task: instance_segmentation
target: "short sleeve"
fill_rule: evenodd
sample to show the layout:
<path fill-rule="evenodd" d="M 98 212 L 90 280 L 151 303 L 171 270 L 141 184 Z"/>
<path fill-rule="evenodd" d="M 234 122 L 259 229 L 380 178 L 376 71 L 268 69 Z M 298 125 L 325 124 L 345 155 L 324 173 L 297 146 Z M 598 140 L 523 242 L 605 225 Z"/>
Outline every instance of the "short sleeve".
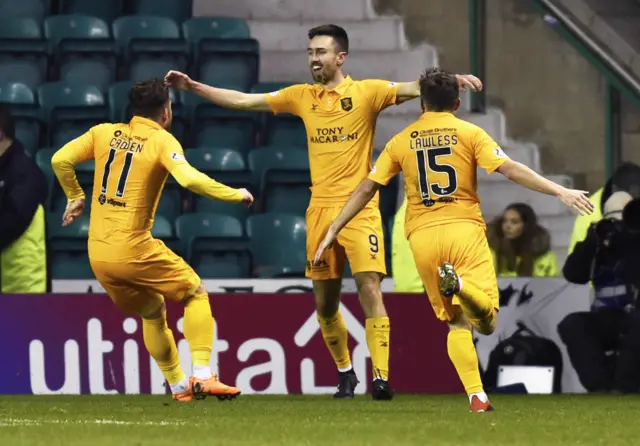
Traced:
<path fill-rule="evenodd" d="M 370 92 L 373 109 L 378 112 L 383 110 L 388 107 L 396 104 L 398 89 L 400 84 L 384 80 L 364 80 L 366 90 Z"/>
<path fill-rule="evenodd" d="M 280 90 L 265 94 L 265 99 L 273 114 L 287 113 L 295 115 L 299 115 L 299 105 L 303 98 L 303 94 L 307 87 L 303 84 L 298 84 Z"/>
<path fill-rule="evenodd" d="M 159 159 L 161 164 L 171 173 L 175 167 L 185 164 L 189 164 L 185 158 L 183 149 L 180 143 L 171 135 L 167 133 L 165 137 L 156 143 L 160 145 L 159 149 L 160 153 Z"/>
<path fill-rule="evenodd" d="M 376 161 L 376 162 L 368 177 L 368 178 L 377 183 L 386 186 L 394 176 L 401 172 L 401 167 L 399 163 L 395 158 L 393 152 L 392 140 L 387 145 Z"/>
<path fill-rule="evenodd" d="M 506 162 L 509 158 L 495 141 L 482 129 L 478 128 L 474 138 L 473 144 L 476 161 L 478 165 L 489 173 L 494 172 L 499 167 Z"/>

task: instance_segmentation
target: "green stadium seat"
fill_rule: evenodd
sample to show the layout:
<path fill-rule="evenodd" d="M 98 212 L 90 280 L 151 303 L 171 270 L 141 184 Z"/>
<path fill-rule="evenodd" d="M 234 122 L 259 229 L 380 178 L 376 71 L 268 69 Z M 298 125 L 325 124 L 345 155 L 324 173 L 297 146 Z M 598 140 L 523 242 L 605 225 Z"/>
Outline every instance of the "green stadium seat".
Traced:
<path fill-rule="evenodd" d="M 188 162 L 195 168 L 212 177 L 221 183 L 236 187 L 243 187 L 247 188 L 251 187 L 251 178 L 241 154 L 237 150 L 230 149 L 201 147 L 199 148 L 185 150 L 185 155 Z"/>
<path fill-rule="evenodd" d="M 252 173 L 254 184 L 259 185 L 262 209 L 269 211 L 276 210 L 271 204 L 274 197 L 281 197 L 278 201 L 283 205 L 293 207 L 285 209 L 299 215 L 301 210 L 299 206 L 303 200 L 302 196 L 308 196 L 308 190 L 311 185 L 308 156 L 306 152 L 295 148 L 277 147 L 265 147 L 252 150 L 249 154 L 249 167 Z M 296 195 L 298 199 L 289 203 L 283 203 L 286 199 L 286 194 Z"/>
<path fill-rule="evenodd" d="M 60 146 L 85 132 L 92 126 L 107 120 L 108 112 L 102 92 L 96 86 L 78 83 L 69 83 L 60 81 L 43 84 L 38 87 L 38 96 L 41 108 L 42 120 L 49 123 L 49 132 L 48 139 L 54 147 Z"/>
<path fill-rule="evenodd" d="M 235 256 L 220 256 L 203 253 L 197 261 L 192 266 L 198 275 L 202 278 L 244 278 L 249 277 L 249 271 L 247 267 L 240 262 L 238 262 Z"/>
<path fill-rule="evenodd" d="M 198 196 L 194 198 L 195 201 L 194 210 L 198 213 L 212 213 L 228 215 L 235 218 L 244 224 L 246 220 L 251 214 L 251 210 L 242 204 L 226 202 L 218 200 L 213 200 L 206 197 Z"/>
<path fill-rule="evenodd" d="M 106 1 L 86 0 L 59 0 L 59 14 L 82 14 L 99 18 L 109 23 L 122 15 L 124 0 L 110 0 Z"/>
<path fill-rule="evenodd" d="M 182 24 L 183 35 L 188 42 L 195 48 L 201 40 L 210 39 L 247 39 L 251 37 L 249 27 L 245 19 L 233 17 L 197 17 L 184 21 Z"/>
<path fill-rule="evenodd" d="M 156 215 L 154 219 L 154 223 L 151 231 L 154 238 L 163 239 L 170 239 L 174 236 L 172 224 L 171 224 L 169 219 L 161 215 Z"/>
<path fill-rule="evenodd" d="M 223 256 L 227 258 L 234 256 L 237 262 L 243 261 L 248 265 L 250 261 L 250 255 L 243 227 L 240 221 L 228 215 L 208 213 L 210 214 L 192 213 L 181 215 L 176 221 L 176 233 L 181 245 L 181 251 L 187 261 L 191 264 L 197 264 L 204 253 L 218 257 Z"/>
<path fill-rule="evenodd" d="M 87 243 L 89 228 L 89 216 L 84 214 L 71 224 L 65 227 L 61 226 L 62 215 L 58 213 L 54 214 L 50 214 L 47 218 L 47 235 L 50 249 L 54 252 L 87 252 Z"/>
<path fill-rule="evenodd" d="M 52 279 L 57 280 L 65 279 L 66 280 L 95 279 L 95 274 L 93 273 L 87 253 L 55 253 L 50 260 L 50 267 Z"/>
<path fill-rule="evenodd" d="M 39 146 L 39 138 L 41 130 L 41 124 L 38 118 L 38 110 L 34 93 L 28 86 L 22 83 L 7 83 L 0 85 L 0 102 L 10 105 L 11 110 L 15 121 L 16 133 L 16 138 L 23 143 L 28 153 L 33 155 Z"/>
<path fill-rule="evenodd" d="M 177 23 L 181 23 L 192 16 L 193 0 L 131 0 L 126 7 L 129 13 L 137 15 L 158 16 L 170 18 Z"/>
<path fill-rule="evenodd" d="M 305 186 L 294 186 L 281 186 L 263 191 L 262 197 L 266 196 L 266 202 L 263 208 L 265 212 L 273 212 L 291 214 L 301 216 L 305 216 L 311 197 L 311 192 L 309 188 Z"/>
<path fill-rule="evenodd" d="M 253 260 L 253 275 L 262 278 L 287 277 L 304 277 L 306 262 L 306 225 L 303 217 L 284 214 L 270 213 L 252 215 L 247 221 L 247 230 L 250 240 L 249 244 Z"/>
<path fill-rule="evenodd" d="M 44 21 L 44 35 L 49 41 L 49 51 L 51 56 L 55 61 L 55 69 L 59 76 L 60 80 L 72 83 L 78 82 L 87 83 L 98 86 L 102 91 L 106 91 L 107 86 L 115 80 L 116 68 L 116 59 L 109 26 L 100 18 L 81 15 L 58 15 L 49 17 Z"/>
<path fill-rule="evenodd" d="M 38 21 L 40 21 L 51 12 L 51 0 L 0 0 L 0 17 L 7 18 L 21 18 L 28 17 Z"/>
<path fill-rule="evenodd" d="M 254 39 L 216 39 L 212 41 L 208 40 L 201 40 L 198 49 L 193 57 L 195 66 L 194 71 L 199 79 L 208 84 L 213 84 L 229 82 L 234 82 L 242 85 L 242 90 L 247 91 L 259 80 L 260 52 L 258 41 Z"/>
<path fill-rule="evenodd" d="M 174 21 L 165 17 L 143 16 L 126 16 L 115 19 L 112 25 L 113 33 L 118 51 L 124 62 L 122 66 L 126 69 L 121 75 L 125 78 L 136 80 L 146 79 L 150 77 L 163 77 L 169 69 L 185 70 L 187 61 L 187 47 L 180 35 L 180 30 Z"/>
<path fill-rule="evenodd" d="M 193 140 L 188 140 L 187 144 L 197 147 L 230 148 L 246 152 L 255 145 L 257 131 L 259 127 L 259 113 L 240 111 L 224 109 L 192 93 L 186 92 L 181 92 L 181 96 L 185 114 L 191 123 L 190 132 Z M 224 84 L 216 84 L 217 87 L 243 91 L 238 85 L 226 83 Z"/>
<path fill-rule="evenodd" d="M 47 59 L 46 42 L 43 38 L 39 24 L 34 18 L 13 17 L 0 15 L 0 63 L 0 83 L 18 82 L 25 84 L 30 88 L 34 88 L 46 79 Z"/>
<path fill-rule="evenodd" d="M 161 216 L 173 222 L 181 213 L 182 209 L 182 203 L 180 193 L 176 188 L 164 189 L 160 198 L 156 211 L 156 217 Z"/>

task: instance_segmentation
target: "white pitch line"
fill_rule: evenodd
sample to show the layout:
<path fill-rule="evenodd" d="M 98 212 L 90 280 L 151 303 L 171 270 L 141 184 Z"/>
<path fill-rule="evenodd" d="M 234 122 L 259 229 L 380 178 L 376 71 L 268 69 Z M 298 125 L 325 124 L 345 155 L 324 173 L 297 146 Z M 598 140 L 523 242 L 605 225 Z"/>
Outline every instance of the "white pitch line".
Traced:
<path fill-rule="evenodd" d="M 9 418 L 7 419 L 0 419 L 0 426 L 4 427 L 17 426 L 41 426 L 45 424 L 56 424 L 67 425 L 79 424 L 84 425 L 88 424 L 103 425 L 146 426 L 182 426 L 186 424 L 185 422 L 176 420 L 170 421 L 130 421 L 103 419 L 85 420 L 71 420 L 49 419 L 38 420 L 30 419 Z"/>

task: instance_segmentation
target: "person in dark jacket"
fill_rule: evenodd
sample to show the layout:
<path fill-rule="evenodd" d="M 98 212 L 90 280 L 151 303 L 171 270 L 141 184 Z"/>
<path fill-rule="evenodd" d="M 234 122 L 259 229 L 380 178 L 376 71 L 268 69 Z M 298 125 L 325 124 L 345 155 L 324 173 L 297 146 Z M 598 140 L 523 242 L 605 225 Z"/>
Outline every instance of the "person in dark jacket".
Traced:
<path fill-rule="evenodd" d="M 47 289 L 47 271 L 44 204 L 48 194 L 46 179 L 43 173 L 31 158 L 27 155 L 21 142 L 15 139 L 15 124 L 9 108 L 5 104 L 0 104 L 0 293 L 44 293 Z"/>
<path fill-rule="evenodd" d="M 558 333 L 567 347 L 568 354 L 582 384 L 589 392 L 637 393 L 640 389 L 640 312 L 637 307 L 638 290 L 640 271 L 640 256 L 638 248 L 638 236 L 634 235 L 632 220 L 638 220 L 637 216 L 629 219 L 630 211 L 634 211 L 632 196 L 623 190 L 611 194 L 603 209 L 603 220 L 590 226 L 585 240 L 577 243 L 574 250 L 567 259 L 563 268 L 563 274 L 568 281 L 577 284 L 585 284 L 592 280 L 594 297 L 590 311 L 571 313 L 562 320 L 558 327 Z"/>

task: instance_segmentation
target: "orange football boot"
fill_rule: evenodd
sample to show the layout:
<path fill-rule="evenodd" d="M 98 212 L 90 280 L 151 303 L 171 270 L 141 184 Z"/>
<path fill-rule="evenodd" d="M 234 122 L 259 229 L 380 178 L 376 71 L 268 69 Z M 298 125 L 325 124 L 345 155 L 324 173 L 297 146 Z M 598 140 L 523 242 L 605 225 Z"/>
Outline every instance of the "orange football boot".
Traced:
<path fill-rule="evenodd" d="M 487 401 L 483 403 L 478 397 L 474 395 L 472 398 L 470 406 L 470 412 L 482 412 L 493 411 L 494 409 L 488 400 Z"/>
<path fill-rule="evenodd" d="M 190 378 L 190 388 L 194 398 L 197 399 L 203 399 L 207 396 L 215 396 L 221 400 L 230 400 L 235 398 L 242 392 L 238 388 L 225 385 L 220 381 L 215 373 L 213 373 L 210 378 L 204 380 L 193 377 Z"/>
<path fill-rule="evenodd" d="M 180 393 L 174 394 L 172 394 L 172 399 L 179 402 L 191 402 L 193 399 L 193 393 L 190 385 L 189 388 L 185 391 Z"/>

